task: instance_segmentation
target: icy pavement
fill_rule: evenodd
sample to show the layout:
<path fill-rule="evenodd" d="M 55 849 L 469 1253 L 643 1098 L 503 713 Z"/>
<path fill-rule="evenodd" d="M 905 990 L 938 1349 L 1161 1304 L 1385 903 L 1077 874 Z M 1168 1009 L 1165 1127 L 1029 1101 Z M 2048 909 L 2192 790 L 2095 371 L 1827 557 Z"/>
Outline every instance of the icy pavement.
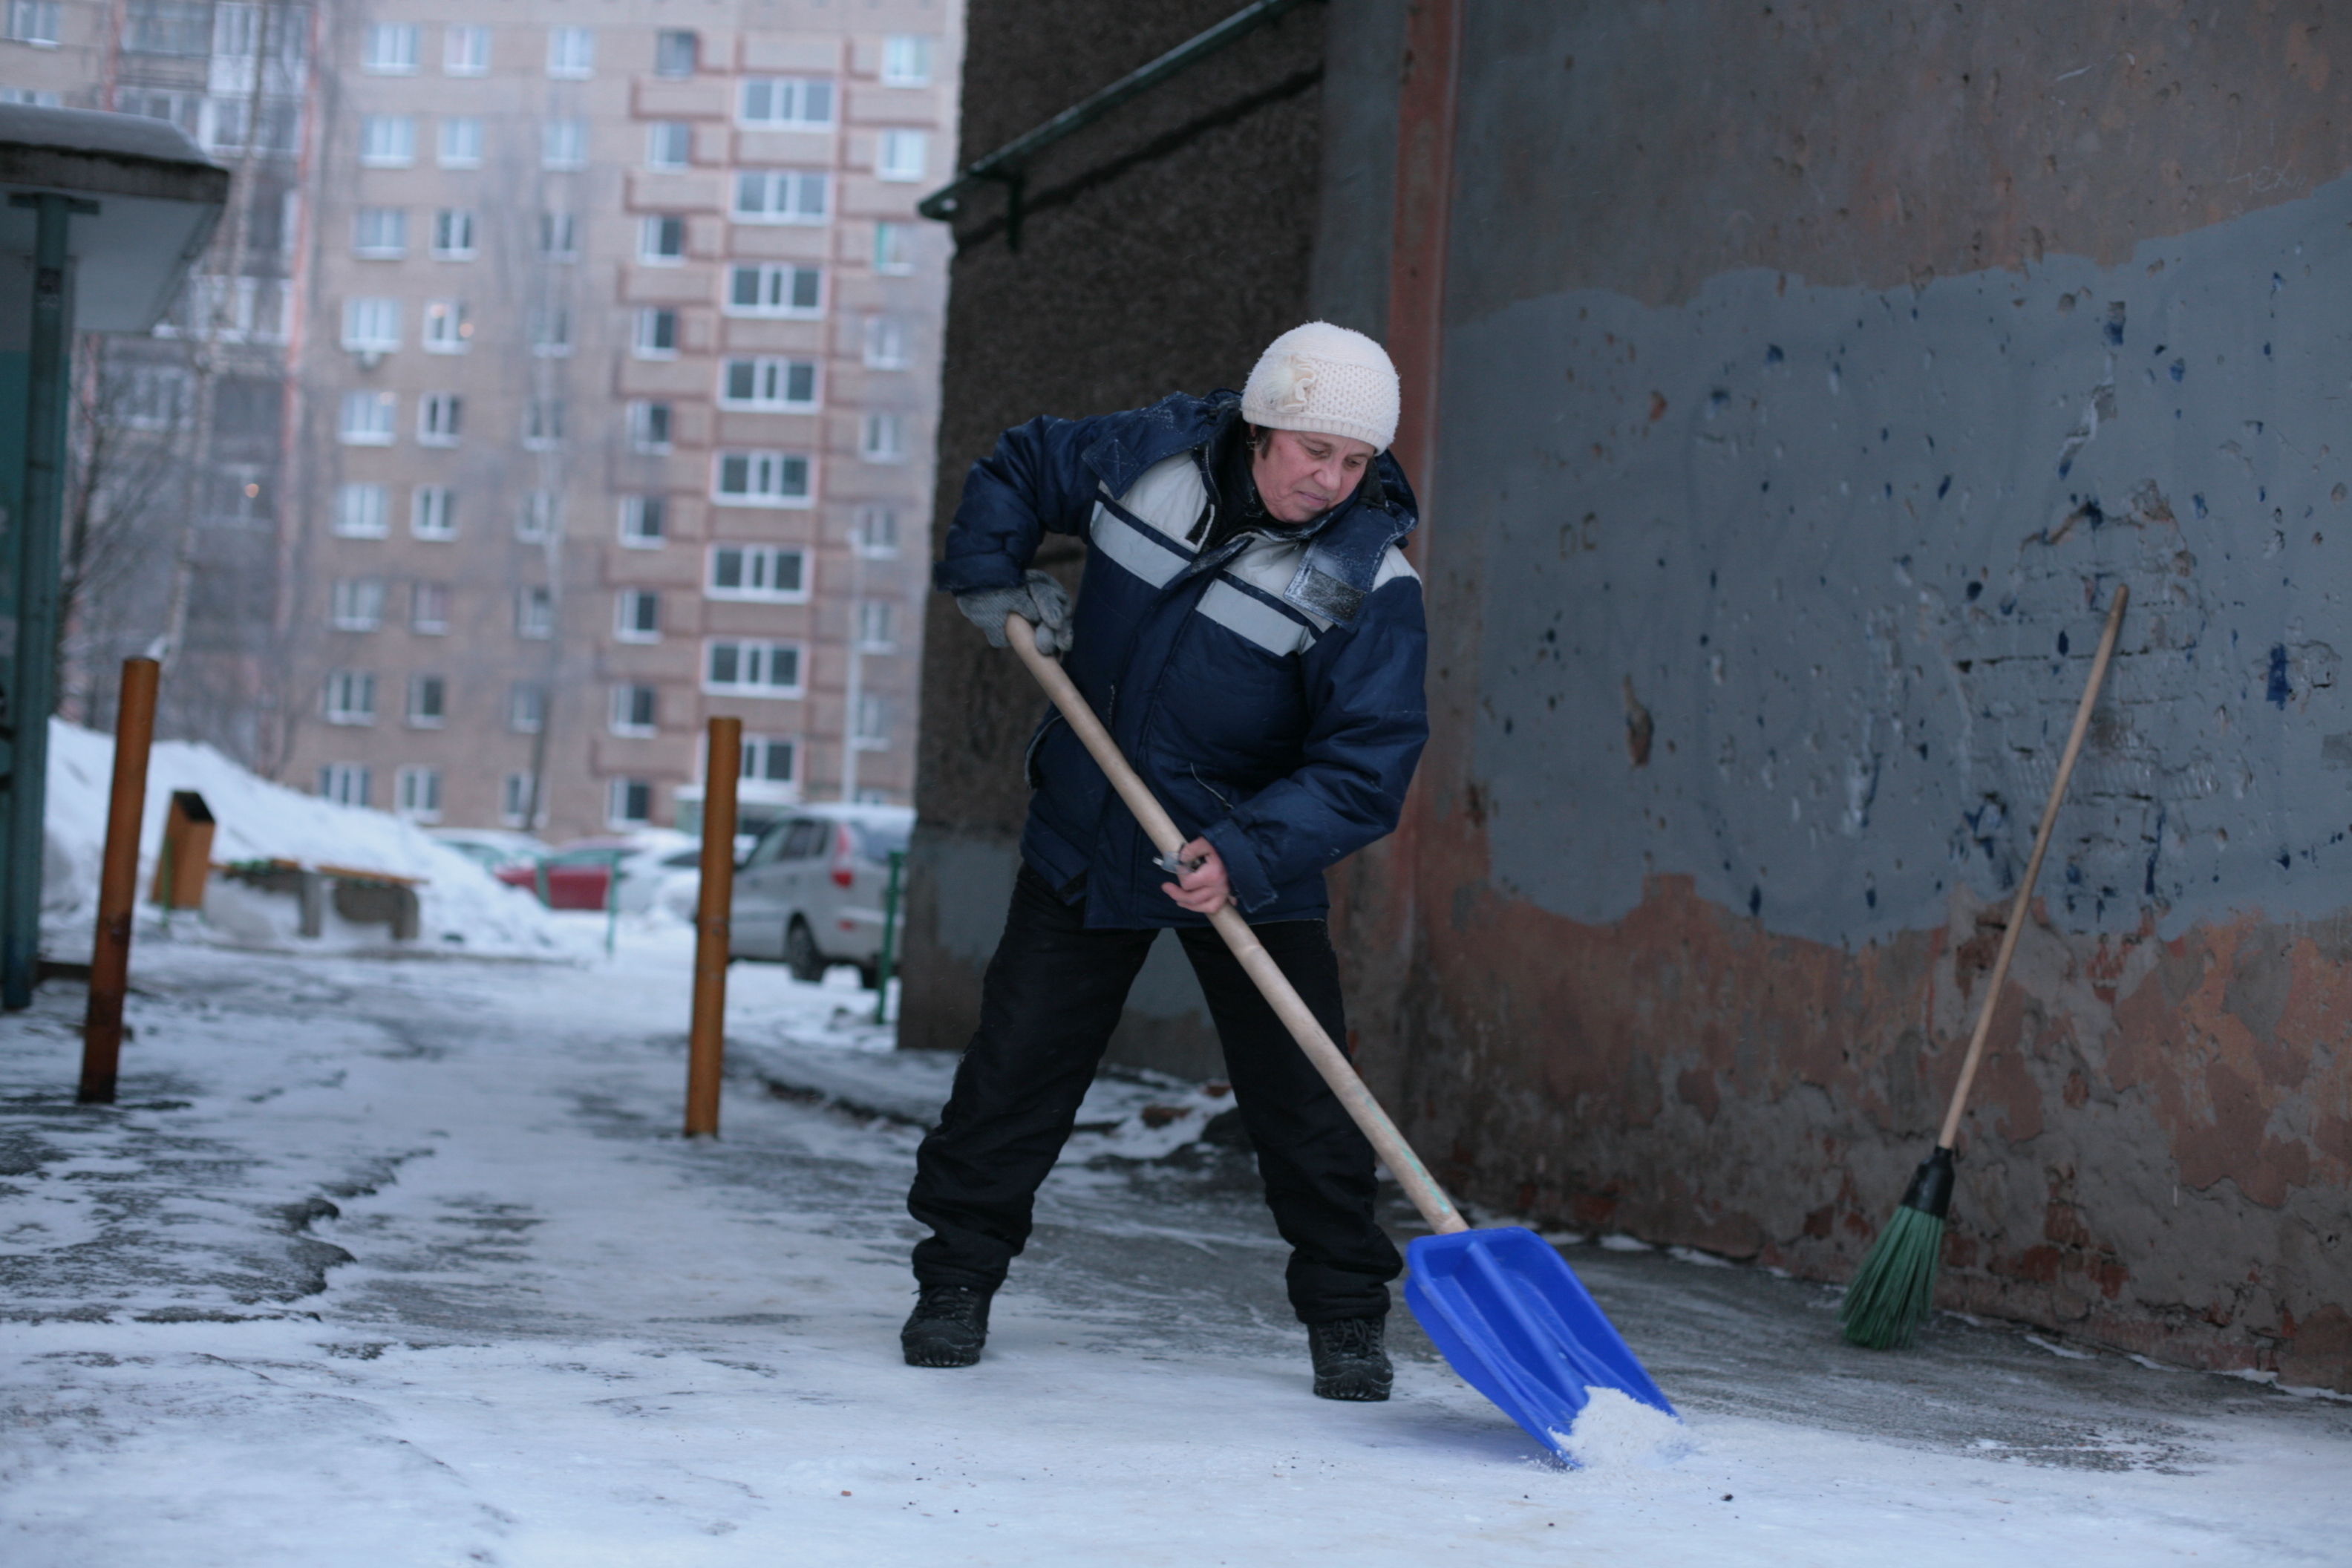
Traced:
<path fill-rule="evenodd" d="M 913 1371 L 898 1363 L 912 1228 L 900 1205 L 919 1124 L 951 1064 L 888 1050 L 864 994 L 795 984 L 774 966 L 737 965 L 723 1140 L 682 1142 L 687 934 L 633 926 L 618 959 L 571 965 L 290 958 L 143 941 L 119 1107 L 73 1106 L 79 990 L 56 983 L 0 1030 L 0 1559 L 10 1564 L 1018 1564 L 1521 1562 L 1551 1563 L 2347 1563 L 2340 1507 L 2352 1469 L 2352 1405 L 2127 1362 L 1945 1317 L 1918 1352 L 1872 1355 L 1836 1340 L 1833 1291 L 1621 1245 L 1571 1245 L 1566 1254 L 1688 1419 L 1690 1451 L 1669 1463 L 1563 1469 L 1455 1378 L 1398 1312 L 1398 1397 L 1382 1406 L 1315 1401 L 1279 1282 L 1282 1256 L 1242 1157 L 1194 1138 L 1219 1102 L 1166 1084 L 1105 1084 L 1040 1203 L 1041 1230 L 997 1306 L 988 1359 L 971 1371 Z"/>

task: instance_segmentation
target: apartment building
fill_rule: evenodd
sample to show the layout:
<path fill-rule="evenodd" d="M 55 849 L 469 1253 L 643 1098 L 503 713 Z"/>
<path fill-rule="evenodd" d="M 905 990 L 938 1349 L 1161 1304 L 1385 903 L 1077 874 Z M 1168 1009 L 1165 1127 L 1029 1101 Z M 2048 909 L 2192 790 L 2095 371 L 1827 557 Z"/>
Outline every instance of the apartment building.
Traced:
<path fill-rule="evenodd" d="M 726 713 L 743 720 L 746 798 L 909 800 L 947 236 L 915 216 L 915 200 L 951 174 L 961 9 L 949 0 L 740 0 L 736 3 L 351 0 L 322 8 L 317 47 L 326 89 L 315 150 L 298 437 L 302 467 L 286 556 L 287 781 L 433 823 L 530 826 L 556 838 L 673 821 L 700 797 L 704 721 Z"/>

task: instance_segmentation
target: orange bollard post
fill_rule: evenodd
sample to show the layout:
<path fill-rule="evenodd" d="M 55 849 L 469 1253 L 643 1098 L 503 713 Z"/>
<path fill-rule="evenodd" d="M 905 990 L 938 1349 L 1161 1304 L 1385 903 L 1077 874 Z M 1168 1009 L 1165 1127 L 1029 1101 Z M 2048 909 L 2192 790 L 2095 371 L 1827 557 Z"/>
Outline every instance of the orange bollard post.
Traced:
<path fill-rule="evenodd" d="M 740 764 L 741 720 L 714 717 L 709 721 L 705 792 L 685 1131 L 688 1138 L 718 1135 L 723 1057 L 726 978 L 729 961 L 738 779 Z"/>
<path fill-rule="evenodd" d="M 115 1100 L 136 891 L 136 875 L 160 668 L 154 659 L 131 658 L 123 666 L 108 830 L 106 837 L 84 1033 L 84 1053 L 78 1099 L 80 1103 L 111 1104 Z"/>

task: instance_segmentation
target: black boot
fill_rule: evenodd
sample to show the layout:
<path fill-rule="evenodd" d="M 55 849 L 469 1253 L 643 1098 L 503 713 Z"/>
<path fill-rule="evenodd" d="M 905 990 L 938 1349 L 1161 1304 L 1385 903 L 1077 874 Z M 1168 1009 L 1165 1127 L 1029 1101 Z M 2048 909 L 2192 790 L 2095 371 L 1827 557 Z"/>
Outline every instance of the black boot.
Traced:
<path fill-rule="evenodd" d="M 901 1340 L 906 1363 L 913 1367 L 960 1367 L 978 1363 L 987 1334 L 990 1293 L 957 1285 L 923 1286 L 917 1306 L 902 1329 Z"/>
<path fill-rule="evenodd" d="M 1308 1326 L 1315 1376 L 1313 1391 L 1318 1397 L 1366 1402 L 1386 1401 L 1390 1396 L 1393 1369 L 1383 1346 L 1383 1318 L 1371 1317 L 1341 1320 Z"/>

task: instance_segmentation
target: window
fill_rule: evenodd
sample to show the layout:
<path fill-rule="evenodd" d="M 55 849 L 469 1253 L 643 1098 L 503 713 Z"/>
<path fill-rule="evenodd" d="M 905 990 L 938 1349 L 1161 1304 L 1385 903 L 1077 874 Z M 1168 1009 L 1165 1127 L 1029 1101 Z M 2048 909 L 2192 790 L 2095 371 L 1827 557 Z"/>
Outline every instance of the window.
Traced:
<path fill-rule="evenodd" d="M 463 300 L 437 300 L 426 301 L 424 311 L 423 346 L 426 352 L 437 353 L 463 353 L 468 349 L 473 330 L 467 304 Z M 453 417 L 448 434 L 454 437 L 457 432 Z"/>
<path fill-rule="evenodd" d="M 908 225 L 897 223 L 877 223 L 875 229 L 874 268 L 878 273 L 888 275 L 905 275 L 913 270 Z"/>
<path fill-rule="evenodd" d="M 551 30 L 547 60 L 547 73 L 551 78 L 583 79 L 593 75 L 594 42 L 593 31 L 585 27 L 563 26 Z"/>
<path fill-rule="evenodd" d="M 189 409 L 193 374 L 182 367 L 167 365 L 132 366 L 107 375 L 108 415 L 126 427 L 154 430 L 175 427 Z"/>
<path fill-rule="evenodd" d="M 672 405 L 666 402 L 637 401 L 627 405 L 627 428 L 631 444 L 638 452 L 664 453 L 672 449 Z"/>
<path fill-rule="evenodd" d="M 782 170 L 740 171 L 735 181 L 734 215 L 739 222 L 775 224 L 822 224 L 827 220 L 830 176 L 822 172 Z"/>
<path fill-rule="evenodd" d="M 906 456 L 905 421 L 902 416 L 890 412 L 868 412 L 862 417 L 860 453 L 863 460 L 869 463 L 884 464 L 902 462 Z"/>
<path fill-rule="evenodd" d="M 343 394 L 338 436 L 343 445 L 390 446 L 395 438 L 396 395 L 389 391 L 352 391 Z"/>
<path fill-rule="evenodd" d="M 361 120 L 360 160 L 363 167 L 407 167 L 414 163 L 415 123 L 413 117 L 398 115 L 365 115 Z"/>
<path fill-rule="evenodd" d="M 463 169 L 479 168 L 483 161 L 484 130 L 482 120 L 467 117 L 443 119 L 439 127 L 437 163 L 442 168 Z"/>
<path fill-rule="evenodd" d="M 834 122 L 835 83 L 829 79 L 778 78 L 747 78 L 741 84 L 739 101 L 739 122 L 747 127 L 782 129 L 828 129 Z"/>
<path fill-rule="evenodd" d="M 395 775 L 395 809 L 401 816 L 423 823 L 437 822 L 441 816 L 441 776 L 437 769 L 421 766 L 407 766 L 398 770 Z M 354 804 L 365 805 L 364 799 Z"/>
<path fill-rule="evenodd" d="M 545 820 L 545 804 L 538 796 L 535 776 L 529 773 L 512 773 L 504 776 L 501 788 L 501 819 L 509 826 L 536 826 L 530 820 L 535 813 L 541 824 Z"/>
<path fill-rule="evenodd" d="M 398 349 L 402 331 L 402 305 L 397 299 L 364 297 L 347 300 L 344 308 L 341 346 L 349 352 L 379 354 Z"/>
<path fill-rule="evenodd" d="M 412 585 L 410 629 L 413 634 L 433 636 L 446 635 L 448 631 L 449 587 L 446 583 L 418 582 Z"/>
<path fill-rule="evenodd" d="M 534 308 L 529 315 L 530 335 L 533 354 L 542 357 L 560 357 L 572 353 L 572 319 L 567 307 L 551 305 Z"/>
<path fill-rule="evenodd" d="M 51 89 L 16 88 L 0 88 L 0 104 L 56 108 L 64 106 L 61 91 Z"/>
<path fill-rule="evenodd" d="M 698 35 L 692 31 L 677 30 L 663 30 L 656 34 L 654 74 L 666 78 L 687 78 L 695 74 L 698 64 Z"/>
<path fill-rule="evenodd" d="M 449 447 L 457 445 L 461 437 L 462 398 L 455 393 L 427 393 L 419 399 L 418 438 L 423 445 Z"/>
<path fill-rule="evenodd" d="M 362 207 L 354 215 L 353 254 L 362 258 L 396 259 L 405 256 L 407 245 L 407 211 L 399 208 Z"/>
<path fill-rule="evenodd" d="M 537 683 L 517 683 L 510 687 L 508 706 L 508 724 L 510 731 L 520 733 L 537 733 L 544 727 L 547 690 Z"/>
<path fill-rule="evenodd" d="M 866 318 L 864 326 L 864 363 L 869 369 L 904 369 L 908 362 L 905 322 L 899 318 L 885 315 L 871 315 Z"/>
<path fill-rule="evenodd" d="M 806 506 L 811 497 L 810 460 L 806 456 L 771 451 L 722 451 L 717 455 L 716 499 L 722 504 L 766 506 Z"/>
<path fill-rule="evenodd" d="M 446 720 L 446 681 L 444 677 L 421 675 L 410 677 L 405 722 L 412 728 L 436 729 L 443 727 Z"/>
<path fill-rule="evenodd" d="M 884 699 L 877 695 L 861 694 L 856 702 L 853 717 L 853 745 L 859 750 L 887 750 L 888 740 L 887 706 Z"/>
<path fill-rule="evenodd" d="M 898 555 L 898 518 L 895 509 L 882 505 L 866 504 L 857 507 L 853 521 L 853 541 L 857 553 L 871 558 L 889 558 Z"/>
<path fill-rule="evenodd" d="M 740 778 L 747 781 L 782 784 L 793 783 L 797 746 L 792 739 L 746 735 L 741 740 Z"/>
<path fill-rule="evenodd" d="M 414 74 L 418 66 L 418 28 L 413 24 L 380 23 L 368 25 L 364 34 L 362 58 L 362 70 L 370 74 Z"/>
<path fill-rule="evenodd" d="M 540 250 L 542 257 L 551 260 L 573 260 L 577 255 L 576 224 L 574 215 L 567 212 L 549 212 L 541 214 L 540 231 Z"/>
<path fill-rule="evenodd" d="M 240 151 L 246 147 L 252 130 L 250 100 L 244 98 L 206 99 L 198 110 L 198 138 L 209 148 L 225 151 Z M 294 149 L 300 111 L 299 103 L 274 99 L 262 103 L 258 146 L 267 151 L 289 152 Z"/>
<path fill-rule="evenodd" d="M 879 132 L 875 166 L 876 177 L 886 182 L 919 182 L 925 177 L 928 157 L 928 143 L 925 132 L 906 129 L 887 129 Z"/>
<path fill-rule="evenodd" d="M 817 363 L 811 360 L 763 357 L 730 359 L 723 363 L 719 397 L 723 405 L 776 411 L 809 411 L 817 405 Z"/>
<path fill-rule="evenodd" d="M 324 698 L 325 720 L 331 724 L 352 726 L 373 725 L 375 713 L 375 678 L 373 672 L 341 670 L 331 673 L 327 679 Z"/>
<path fill-rule="evenodd" d="M 364 632 L 375 631 L 381 624 L 384 597 L 384 584 L 381 578 L 337 579 L 331 585 L 331 623 L 336 630 Z"/>
<path fill-rule="evenodd" d="M 659 548 L 664 542 L 666 530 L 666 503 L 663 498 L 656 496 L 631 496 L 623 500 L 620 517 L 620 541 L 625 545 L 635 548 Z"/>
<path fill-rule="evenodd" d="M 545 121 L 542 128 L 542 167 L 551 170 L 574 170 L 586 167 L 587 159 L 587 122 L 582 119 L 562 119 Z"/>
<path fill-rule="evenodd" d="M 247 3 L 224 3 L 214 5 L 211 51 L 215 56 L 236 60 L 251 60 L 257 57 L 260 17 L 260 5 L 247 0 Z"/>
<path fill-rule="evenodd" d="M 201 94 L 126 87 L 116 89 L 114 109 L 118 111 L 166 121 L 193 134 L 196 132 L 203 101 Z"/>
<path fill-rule="evenodd" d="M 635 779 L 611 779 L 607 784 L 607 826 L 616 829 L 642 826 L 650 820 L 653 787 L 649 782 Z"/>
<path fill-rule="evenodd" d="M 883 599 L 865 599 L 857 602 L 856 617 L 856 640 L 862 651 L 887 652 L 894 647 L 893 634 L 895 605 L 890 601 Z"/>
<path fill-rule="evenodd" d="M 749 316 L 814 317 L 822 314 L 823 269 L 806 266 L 763 264 L 736 266 L 730 268 L 727 310 L 729 314 Z"/>
<path fill-rule="evenodd" d="M 652 736 L 657 732 L 658 695 L 656 688 L 642 685 L 622 685 L 613 689 L 609 727 L 614 735 L 642 738 Z"/>
<path fill-rule="evenodd" d="M 545 639 L 553 636 L 554 603 L 551 590 L 545 586 L 528 586 L 517 592 L 517 637 L 528 639 Z"/>
<path fill-rule="evenodd" d="M 383 538 L 387 534 L 388 489 L 382 484 L 345 483 L 337 487 L 331 528 L 337 536 L 355 538 Z"/>
<path fill-rule="evenodd" d="M 616 595 L 615 635 L 620 641 L 634 643 L 652 643 L 660 641 L 660 595 L 655 590 L 625 589 Z"/>
<path fill-rule="evenodd" d="M 776 697 L 801 697 L 801 647 L 793 644 L 730 640 L 710 641 L 706 647 L 704 689 L 711 693 Z"/>
<path fill-rule="evenodd" d="M 126 49 L 133 53 L 200 58 L 209 52 L 211 35 L 209 6 L 188 0 L 143 0 L 129 8 Z"/>
<path fill-rule="evenodd" d="M 519 541 L 529 542 L 542 542 L 558 532 L 560 519 L 560 501 L 556 492 L 544 489 L 532 489 L 525 494 L 517 520 L 516 535 Z"/>
<path fill-rule="evenodd" d="M 364 765 L 353 763 L 331 763 L 320 766 L 318 794 L 325 799 L 344 805 L 364 807 L 370 805 L 371 785 L 371 770 Z"/>
<path fill-rule="evenodd" d="M 418 486 L 413 490 L 411 526 L 413 536 L 420 540 L 446 541 L 455 539 L 457 533 L 454 489 L 445 486 Z"/>
<path fill-rule="evenodd" d="M 7 38 L 12 41 L 45 47 L 57 47 L 60 39 L 58 0 L 10 0 L 7 9 Z"/>
<path fill-rule="evenodd" d="M 687 122 L 662 121 L 649 127 L 646 163 L 650 169 L 685 169 L 692 163 L 692 126 Z"/>
<path fill-rule="evenodd" d="M 687 223 L 681 216 L 654 216 L 642 219 L 639 260 L 650 265 L 679 265 L 687 257 Z"/>
<path fill-rule="evenodd" d="M 882 59 L 881 79 L 883 85 L 894 87 L 920 87 L 929 85 L 931 79 L 933 39 L 926 36 L 896 35 L 886 37 Z"/>
<path fill-rule="evenodd" d="M 477 218 L 473 209 L 440 209 L 436 214 L 432 253 L 436 259 L 467 260 L 474 258 L 476 252 Z"/>
<path fill-rule="evenodd" d="M 803 553 L 798 550 L 760 546 L 719 545 L 711 549 L 707 593 L 709 598 L 793 602 L 807 600 Z"/>
<path fill-rule="evenodd" d="M 488 72 L 491 56 L 491 29 L 486 26 L 453 25 L 444 30 L 444 73 L 449 76 L 482 76 Z"/>
<path fill-rule="evenodd" d="M 398 770 L 395 775 L 395 809 L 401 815 L 416 821 L 429 823 L 438 821 L 441 815 L 441 775 L 436 768 L 408 765 Z"/>
<path fill-rule="evenodd" d="M 564 438 L 564 404 L 560 400 L 532 400 L 526 405 L 523 434 L 525 447 L 536 450 L 551 450 L 561 447 Z"/>

